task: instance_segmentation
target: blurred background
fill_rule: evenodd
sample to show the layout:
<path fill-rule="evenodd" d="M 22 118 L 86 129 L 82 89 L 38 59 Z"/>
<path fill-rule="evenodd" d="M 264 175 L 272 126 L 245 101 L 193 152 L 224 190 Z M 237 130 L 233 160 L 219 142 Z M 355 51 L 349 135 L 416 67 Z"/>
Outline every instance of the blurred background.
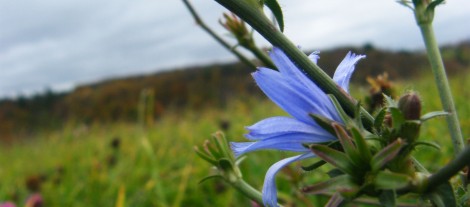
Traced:
<path fill-rule="evenodd" d="M 210 166 L 199 159 L 192 151 L 194 145 L 199 145 L 215 131 L 223 130 L 231 141 L 242 141 L 246 126 L 266 117 L 285 114 L 259 92 L 250 75 L 255 69 L 239 61 L 198 26 L 182 1 L 147 0 L 127 1 L 69 1 L 47 0 L 42 1 L 0 0 L 0 203 L 10 201 L 19 206 L 28 205 L 27 199 L 39 197 L 45 206 L 245 206 L 251 203 L 221 181 L 208 181 L 198 185 L 199 180 L 211 173 Z M 321 50 L 319 65 L 331 74 L 349 50 L 368 56 L 359 63 L 353 78 L 353 95 L 360 100 L 369 100 L 374 91 L 385 85 L 393 87 L 396 95 L 410 89 L 421 90 L 427 112 L 441 108 L 424 51 L 424 47 L 412 11 L 393 1 L 281 0 L 285 22 L 285 35 L 307 52 Z M 453 0 L 437 8 L 434 25 L 451 81 L 465 137 L 469 135 L 470 115 L 468 83 L 470 62 L 470 2 L 465 0 Z M 303 174 L 294 166 L 279 179 L 282 198 L 287 204 L 313 206 L 322 205 L 326 198 L 305 198 L 292 190 L 303 182 L 314 181 L 317 175 Z M 242 165 L 246 179 L 260 190 L 268 166 L 288 154 L 276 152 L 263 152 L 251 155 Z M 225 10 L 213 1 L 193 0 L 192 4 L 205 23 L 232 45 L 236 46 L 236 39 L 219 23 Z M 449 160 L 441 153 L 450 153 L 451 148 L 447 138 L 433 138 L 438 134 L 447 134 L 443 120 L 432 120 L 424 135 L 443 145 L 443 150 L 421 155 L 437 160 L 430 170 Z M 259 47 L 266 49 L 271 46 L 255 33 L 255 40 Z M 248 58 L 255 59 L 250 53 L 239 48 Z M 287 199 L 296 194 L 301 202 Z"/>

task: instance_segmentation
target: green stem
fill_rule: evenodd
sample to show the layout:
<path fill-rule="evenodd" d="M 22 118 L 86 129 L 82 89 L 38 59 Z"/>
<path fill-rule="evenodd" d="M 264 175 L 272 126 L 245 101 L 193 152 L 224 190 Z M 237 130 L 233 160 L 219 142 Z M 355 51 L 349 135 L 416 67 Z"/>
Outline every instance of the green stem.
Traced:
<path fill-rule="evenodd" d="M 356 101 L 351 97 L 334 82 L 320 67 L 315 64 L 301 51 L 281 32 L 270 21 L 258 8 L 252 6 L 241 0 L 214 0 L 234 13 L 246 22 L 274 46 L 280 48 L 299 68 L 327 94 L 333 94 L 338 100 L 344 109 L 349 115 L 353 116 L 355 108 Z M 372 125 L 373 118 L 366 110 L 362 109 L 361 111 L 364 119 L 364 125 L 367 127 Z"/>
<path fill-rule="evenodd" d="M 436 40 L 431 22 L 420 23 L 419 25 L 425 44 L 429 61 L 431 65 L 432 71 L 434 75 L 437 86 L 442 104 L 445 111 L 449 113 L 447 120 L 448 126 L 452 140 L 455 155 L 459 154 L 462 150 L 464 146 L 463 138 L 461 132 L 460 126 L 456 109 L 453 100 L 452 94 L 449 85 L 444 66 L 438 45 Z"/>
<path fill-rule="evenodd" d="M 266 67 L 273 69 L 277 69 L 277 68 L 266 53 L 259 48 L 254 45 L 251 47 L 247 47 L 247 49 L 251 51 Z"/>
<path fill-rule="evenodd" d="M 425 188 L 429 191 L 443 183 L 449 180 L 450 180 L 451 177 L 455 175 L 465 167 L 470 165 L 470 147 L 466 147 L 463 151 L 456 156 L 456 158 L 449 163 L 438 171 L 432 175 L 428 178 L 427 188 Z"/>
<path fill-rule="evenodd" d="M 195 20 L 197 24 L 218 42 L 237 57 L 240 60 L 247 65 L 255 69 L 256 65 L 250 61 L 250 60 L 233 48 L 230 44 L 225 41 L 209 28 L 202 20 L 189 2 L 188 0 L 183 0 L 183 2 L 186 6 Z"/>
<path fill-rule="evenodd" d="M 249 198 L 254 201 L 263 206 L 262 193 L 255 189 L 250 185 L 240 178 L 233 182 L 231 182 L 232 186 L 234 186 L 238 191 L 242 193 Z"/>

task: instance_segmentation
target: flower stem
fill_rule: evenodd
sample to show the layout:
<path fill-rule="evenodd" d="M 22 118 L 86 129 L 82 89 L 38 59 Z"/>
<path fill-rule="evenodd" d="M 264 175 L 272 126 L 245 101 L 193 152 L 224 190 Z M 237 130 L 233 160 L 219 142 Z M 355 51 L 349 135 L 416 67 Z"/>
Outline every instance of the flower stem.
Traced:
<path fill-rule="evenodd" d="M 344 109 L 349 115 L 353 116 L 355 108 L 356 101 L 351 97 L 334 82 L 320 67 L 315 64 L 301 51 L 281 32 L 270 21 L 259 9 L 250 5 L 244 1 L 238 0 L 214 0 L 234 13 L 246 22 L 274 46 L 281 48 L 286 55 L 313 81 L 326 93 L 334 95 L 338 100 Z M 373 118 L 366 110 L 362 109 L 363 120 L 366 127 L 371 126 Z"/>
<path fill-rule="evenodd" d="M 233 182 L 231 182 L 232 186 L 234 186 L 238 191 L 242 193 L 249 198 L 254 201 L 261 205 L 263 205 L 262 195 L 261 192 L 260 192 L 247 183 L 242 179 L 238 179 Z"/>
<path fill-rule="evenodd" d="M 463 138 L 461 132 L 460 126 L 456 109 L 454 103 L 451 91 L 449 85 L 444 66 L 438 45 L 433 31 L 432 22 L 427 22 L 423 23 L 418 23 L 422 35 L 424 40 L 427 52 L 428 57 L 437 86 L 442 104 L 445 111 L 449 113 L 447 120 L 448 126 L 452 140 L 455 155 L 459 154 L 462 150 L 464 146 Z"/>

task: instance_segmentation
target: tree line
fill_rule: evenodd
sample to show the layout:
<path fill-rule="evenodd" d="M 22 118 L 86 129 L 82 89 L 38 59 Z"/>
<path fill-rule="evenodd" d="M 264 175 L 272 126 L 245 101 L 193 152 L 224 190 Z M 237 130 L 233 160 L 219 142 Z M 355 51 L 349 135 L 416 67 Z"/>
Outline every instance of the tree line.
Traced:
<path fill-rule="evenodd" d="M 73 122 L 82 124 L 105 123 L 119 121 L 137 122 L 139 97 L 143 90 L 151 89 L 154 99 L 153 114 L 157 118 L 170 109 L 200 109 L 204 107 L 223 107 L 232 97 L 251 96 L 263 96 L 256 86 L 250 74 L 254 70 L 241 63 L 236 63 L 215 64 L 194 67 L 178 68 L 153 74 L 112 79 L 96 83 L 78 86 L 72 91 L 59 93 L 48 90 L 42 93 L 27 97 L 22 96 L 14 99 L 6 99 L 0 100 L 0 140 L 10 140 L 16 137 L 26 137 L 30 134 L 43 130 L 51 130 L 63 127 L 65 123 Z M 407 79 L 415 77 L 424 72 L 428 72 L 428 64 L 425 54 L 421 51 L 386 51 L 374 48 L 372 44 L 367 44 L 360 48 L 344 47 L 321 52 L 319 66 L 331 75 L 345 55 L 349 51 L 367 55 L 366 60 L 360 61 L 352 80 L 359 83 L 365 83 L 365 77 L 378 75 L 387 72 L 392 79 Z M 470 41 L 443 47 L 443 54 L 448 74 L 457 74 L 469 68 L 470 64 Z"/>

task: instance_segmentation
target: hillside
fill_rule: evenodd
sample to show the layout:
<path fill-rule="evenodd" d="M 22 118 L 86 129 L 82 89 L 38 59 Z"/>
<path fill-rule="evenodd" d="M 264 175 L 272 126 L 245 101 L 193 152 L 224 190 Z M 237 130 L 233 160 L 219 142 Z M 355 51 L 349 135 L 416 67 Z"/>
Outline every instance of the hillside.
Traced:
<path fill-rule="evenodd" d="M 78 86 L 73 91 L 66 93 L 55 93 L 50 91 L 27 98 L 23 97 L 12 99 L 0 100 L 0 140 L 10 140 L 16 137 L 24 137 L 38 130 L 47 130 L 60 128 L 66 123 L 71 122 L 88 125 L 98 122 L 103 123 L 119 121 L 137 121 L 139 100 L 140 94 L 145 90 L 152 92 L 151 97 L 155 99 L 151 107 L 156 119 L 167 110 L 190 109 L 199 109 L 203 107 L 223 107 L 231 97 L 250 96 L 262 96 L 250 76 L 251 69 L 240 63 L 227 63 L 195 67 L 179 68 L 161 73 L 108 80 L 97 83 Z M 400 51 L 394 52 L 375 49 L 372 45 L 366 45 L 361 48 L 339 48 L 321 52 L 321 58 L 318 63 L 328 74 L 332 74 L 336 67 L 348 51 L 353 51 L 357 53 L 366 54 L 367 58 L 359 63 L 352 80 L 363 84 L 366 76 L 373 76 L 386 72 L 390 75 L 391 79 L 409 79 L 427 71 L 428 65 L 425 55 L 421 52 Z M 456 45 L 443 47 L 443 54 L 448 72 L 450 75 L 459 73 L 470 66 L 470 42 L 466 42 Z"/>

